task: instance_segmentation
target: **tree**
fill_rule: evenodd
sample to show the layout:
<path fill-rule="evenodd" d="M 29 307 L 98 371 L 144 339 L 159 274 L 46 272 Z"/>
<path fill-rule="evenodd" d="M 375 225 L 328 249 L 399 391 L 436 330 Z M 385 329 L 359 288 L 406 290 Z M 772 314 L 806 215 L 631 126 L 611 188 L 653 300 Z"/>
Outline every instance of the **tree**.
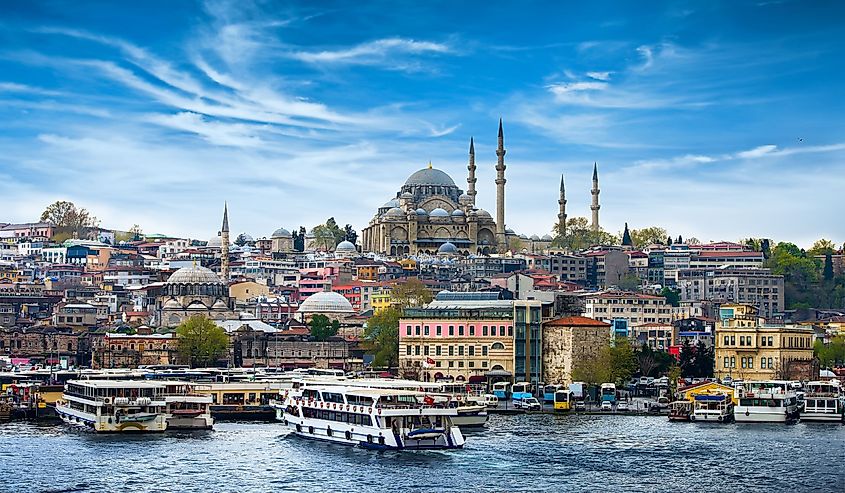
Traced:
<path fill-rule="evenodd" d="M 313 228 L 311 232 L 314 237 L 314 241 L 315 247 L 319 250 L 328 251 L 333 250 L 337 243 L 335 237 L 330 228 L 328 228 L 324 223 Z"/>
<path fill-rule="evenodd" d="M 393 307 L 389 307 L 376 314 L 367 321 L 367 326 L 364 332 L 364 337 L 371 353 L 374 357 L 373 365 L 379 367 L 394 367 L 398 366 L 399 320 L 402 314 L 401 310 Z"/>
<path fill-rule="evenodd" d="M 680 306 L 680 292 L 671 288 L 667 287 L 663 287 L 660 293 L 660 296 L 665 297 L 667 303 L 674 307 Z"/>
<path fill-rule="evenodd" d="M 300 226 L 298 233 L 295 229 L 292 235 L 293 241 L 293 247 L 294 251 L 303 252 L 305 249 L 305 242 L 306 230 L 304 226 Z"/>
<path fill-rule="evenodd" d="M 568 219 L 566 223 L 566 235 L 561 234 L 559 225 L 556 226 L 556 237 L 552 242 L 552 247 L 562 248 L 575 251 L 585 249 L 595 245 L 615 245 L 620 243 L 620 238 L 603 230 L 593 231 L 586 217 L 574 217 Z"/>
<path fill-rule="evenodd" d="M 628 339 L 623 337 L 615 338 L 614 345 L 608 348 L 609 354 L 608 362 L 610 371 L 611 381 L 620 384 L 628 381 L 636 370 L 638 366 L 636 357 Z"/>
<path fill-rule="evenodd" d="M 632 273 L 626 273 L 622 277 L 617 284 L 617 286 L 620 290 L 632 292 L 639 290 L 641 285 L 641 279 L 636 275 Z"/>
<path fill-rule="evenodd" d="M 391 289 L 391 298 L 395 305 L 402 309 L 410 307 L 418 307 L 430 303 L 433 298 L 432 293 L 424 283 L 417 278 L 410 278 L 405 281 L 397 284 Z"/>
<path fill-rule="evenodd" d="M 681 244 L 683 244 L 683 239 L 681 235 L 679 235 L 676 241 L 676 243 Z"/>
<path fill-rule="evenodd" d="M 819 256 L 824 255 L 833 254 L 836 250 L 835 244 L 831 240 L 825 239 L 820 239 L 815 241 L 811 248 L 807 252 L 808 255 L 813 256 Z"/>
<path fill-rule="evenodd" d="M 333 320 L 322 314 L 314 314 L 310 323 L 310 335 L 317 341 L 326 341 L 331 337 L 336 336 L 340 328 L 340 324 L 338 320 Z"/>
<path fill-rule="evenodd" d="M 224 330 L 206 317 L 201 315 L 195 315 L 184 321 L 176 330 L 178 350 L 184 362 L 188 362 L 191 367 L 203 367 L 213 365 L 224 353 L 228 346 L 228 336 Z"/>
<path fill-rule="evenodd" d="M 636 356 L 640 371 L 643 376 L 653 376 L 652 373 L 657 367 L 657 360 L 654 351 L 647 344 L 643 343 L 642 347 L 636 352 Z"/>
<path fill-rule="evenodd" d="M 685 339 L 681 346 L 679 357 L 679 367 L 681 371 L 681 375 L 685 378 L 691 378 L 696 376 L 697 372 L 695 365 L 695 348 L 690 343 L 688 339 Z"/>
<path fill-rule="evenodd" d="M 341 229 L 333 217 L 331 217 L 326 221 L 325 225 L 328 230 L 333 235 L 335 242 L 335 246 L 339 243 L 344 240 L 346 233 L 343 229 Z"/>
<path fill-rule="evenodd" d="M 142 236 L 142 231 L 141 227 L 137 224 L 134 224 L 131 229 L 130 227 L 129 233 L 131 236 L 131 241 L 137 241 L 141 240 Z"/>
<path fill-rule="evenodd" d="M 98 227 L 99 221 L 85 209 L 78 209 L 72 202 L 66 201 L 58 201 L 46 207 L 40 217 L 40 221 L 48 221 L 55 225 L 58 234 L 64 233 L 78 238 L 90 236 L 91 230 Z"/>
<path fill-rule="evenodd" d="M 780 242 L 771 251 L 771 255 L 765 265 L 771 269 L 774 274 L 784 276 L 785 287 L 784 291 L 787 307 L 791 309 L 800 308 L 807 308 L 818 303 L 820 291 L 817 285 L 819 281 L 819 266 L 814 258 L 808 258 L 806 253 L 792 243 Z"/>
<path fill-rule="evenodd" d="M 701 242 L 698 238 L 694 237 L 691 237 L 686 240 L 687 245 L 699 245 L 702 243 Z"/>
<path fill-rule="evenodd" d="M 350 224 L 346 224 L 344 228 L 344 235 L 343 240 L 348 241 L 356 245 L 358 235 L 356 231 L 352 227 Z"/>
<path fill-rule="evenodd" d="M 609 354 L 607 350 L 603 349 L 599 354 L 588 358 L 578 360 L 573 367 L 572 376 L 573 381 L 577 381 L 584 382 L 590 385 L 598 385 L 611 381 L 611 374 L 608 360 Z"/>
<path fill-rule="evenodd" d="M 824 368 L 832 368 L 838 365 L 845 364 L 845 336 L 840 335 L 832 338 L 830 342 L 826 345 L 821 341 L 817 341 L 814 345 L 814 355 L 818 358 L 820 366 Z"/>
<path fill-rule="evenodd" d="M 715 354 L 714 347 L 705 345 L 703 341 L 699 340 L 695 347 L 695 376 L 706 378 L 714 377 L 715 361 Z"/>
<path fill-rule="evenodd" d="M 240 247 L 241 247 L 249 243 L 249 239 L 245 233 L 240 233 L 237 237 L 234 242 L 234 244 Z"/>
<path fill-rule="evenodd" d="M 823 277 L 824 281 L 832 281 L 834 277 L 832 258 L 832 253 L 826 253 L 824 258 Z"/>

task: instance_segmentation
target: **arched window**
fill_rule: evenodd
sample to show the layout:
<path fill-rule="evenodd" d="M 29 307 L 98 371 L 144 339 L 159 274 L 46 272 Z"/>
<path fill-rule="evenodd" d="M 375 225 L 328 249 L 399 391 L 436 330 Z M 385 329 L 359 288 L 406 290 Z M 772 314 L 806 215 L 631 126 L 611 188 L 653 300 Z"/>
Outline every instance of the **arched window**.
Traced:
<path fill-rule="evenodd" d="M 495 342 L 491 347 L 492 350 L 504 350 L 505 348 L 504 344 L 503 344 L 500 342 Z"/>

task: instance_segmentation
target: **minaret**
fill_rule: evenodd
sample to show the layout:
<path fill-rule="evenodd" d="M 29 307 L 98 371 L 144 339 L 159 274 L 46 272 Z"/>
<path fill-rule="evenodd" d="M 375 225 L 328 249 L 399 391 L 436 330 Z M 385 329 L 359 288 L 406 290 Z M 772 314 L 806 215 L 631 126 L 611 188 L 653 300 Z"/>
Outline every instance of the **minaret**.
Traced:
<path fill-rule="evenodd" d="M 600 207 L 599 202 L 599 193 L 600 193 L 598 181 L 597 163 L 594 163 L 594 168 L 592 180 L 592 188 L 591 192 L 592 196 L 592 203 L 591 207 L 592 213 L 592 230 L 597 232 L 600 228 L 599 223 L 599 211 Z"/>
<path fill-rule="evenodd" d="M 496 167 L 497 175 L 495 182 L 497 187 L 497 198 L 496 231 L 498 251 L 501 253 L 505 252 L 507 248 L 505 232 L 505 186 L 506 180 L 504 174 L 506 168 L 504 158 L 506 152 L 504 145 L 502 119 L 500 118 L 498 133 L 498 146 L 496 152 L 498 159 Z"/>
<path fill-rule="evenodd" d="M 472 136 L 471 138 L 469 152 L 469 159 L 468 170 L 469 172 L 467 180 L 468 185 L 467 194 L 471 199 L 472 206 L 475 206 L 477 192 L 475 187 L 477 180 L 475 175 L 476 169 L 474 143 Z"/>
<path fill-rule="evenodd" d="M 559 204 L 558 224 L 559 224 L 558 232 L 561 236 L 565 235 L 566 231 L 566 222 L 567 218 L 566 211 L 566 204 L 564 179 L 564 175 L 562 173 L 560 184 L 560 193 L 558 202 Z"/>
<path fill-rule="evenodd" d="M 224 283 L 228 283 L 229 279 L 229 233 L 228 214 L 227 205 L 224 201 L 224 211 L 222 227 L 220 232 L 221 242 L 221 277 Z"/>

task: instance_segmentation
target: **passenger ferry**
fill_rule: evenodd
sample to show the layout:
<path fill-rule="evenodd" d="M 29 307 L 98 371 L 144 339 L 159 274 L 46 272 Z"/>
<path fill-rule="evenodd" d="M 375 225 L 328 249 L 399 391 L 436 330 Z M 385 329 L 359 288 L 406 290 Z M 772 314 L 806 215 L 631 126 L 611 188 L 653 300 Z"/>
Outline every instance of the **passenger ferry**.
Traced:
<path fill-rule="evenodd" d="M 690 421 L 727 423 L 734 420 L 734 409 L 732 396 L 724 393 L 716 393 L 712 394 L 694 394 L 693 409 L 689 417 Z"/>
<path fill-rule="evenodd" d="M 239 381 L 224 383 L 208 383 L 195 387 L 195 392 L 210 396 L 212 401 L 210 405 L 211 415 L 218 420 L 234 419 L 241 420 L 273 420 L 275 416 L 275 409 L 271 406 L 270 401 L 278 398 L 280 394 L 293 386 L 292 381 L 268 381 Z"/>
<path fill-rule="evenodd" d="M 166 408 L 167 429 L 212 429 L 214 421 L 211 412 L 212 395 L 206 393 L 200 393 L 196 389 L 205 387 L 201 385 L 183 382 L 168 381 L 163 382 L 166 386 L 165 396 Z"/>
<path fill-rule="evenodd" d="M 459 428 L 451 421 L 457 414 L 457 409 L 447 406 L 445 400 L 432 397 L 423 392 L 391 389 L 366 388 L 337 385 L 306 384 L 299 388 L 290 391 L 284 401 L 276 405 L 282 420 L 297 436 L 346 445 L 377 449 L 448 449 L 463 448 L 464 438 Z"/>
<path fill-rule="evenodd" d="M 62 401 L 57 402 L 56 411 L 60 418 L 66 423 L 101 432 L 164 432 L 167 427 L 165 394 L 166 386 L 160 382 L 112 380 L 69 380 L 66 385 Z"/>
<path fill-rule="evenodd" d="M 573 396 L 571 391 L 560 386 L 562 388 L 555 391 L 553 398 L 554 411 L 570 411 L 572 408 Z"/>
<path fill-rule="evenodd" d="M 738 383 L 735 389 L 735 393 L 739 402 L 734 408 L 734 418 L 736 422 L 769 422 L 784 423 L 796 420 L 799 416 L 797 397 L 789 381 L 749 381 Z"/>
<path fill-rule="evenodd" d="M 839 381 L 835 380 L 828 381 L 811 381 L 806 384 L 805 403 L 804 409 L 800 416 L 802 421 L 845 422 L 845 396 L 843 395 Z"/>

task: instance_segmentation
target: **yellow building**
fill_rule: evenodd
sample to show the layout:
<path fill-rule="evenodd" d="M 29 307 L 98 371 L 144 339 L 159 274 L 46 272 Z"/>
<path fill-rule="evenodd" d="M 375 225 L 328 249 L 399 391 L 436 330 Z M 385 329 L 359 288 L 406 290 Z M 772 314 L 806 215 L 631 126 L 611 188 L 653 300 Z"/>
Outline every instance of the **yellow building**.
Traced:
<path fill-rule="evenodd" d="M 715 373 L 718 378 L 730 377 L 734 379 L 751 380 L 812 380 L 818 378 L 818 366 L 814 358 L 813 345 L 814 333 L 811 327 L 798 325 L 778 325 L 765 323 L 764 319 L 758 317 L 758 312 L 755 306 L 736 304 L 721 305 L 715 340 Z"/>
<path fill-rule="evenodd" d="M 392 306 L 392 302 L 391 295 L 389 290 L 382 290 L 381 292 L 373 293 L 371 296 L 371 302 L 374 315 L 383 311 Z"/>
<path fill-rule="evenodd" d="M 230 285 L 229 290 L 230 297 L 236 298 L 239 301 L 247 301 L 258 296 L 269 296 L 270 292 L 269 288 L 265 285 L 252 281 L 246 281 L 242 282 L 238 282 Z"/>
<path fill-rule="evenodd" d="M 737 404 L 737 400 L 735 396 L 733 387 L 728 386 L 713 382 L 706 382 L 679 389 L 679 393 L 682 395 L 681 400 L 684 400 L 692 402 L 695 395 L 709 395 L 728 394 L 732 396 L 732 400 Z"/>

